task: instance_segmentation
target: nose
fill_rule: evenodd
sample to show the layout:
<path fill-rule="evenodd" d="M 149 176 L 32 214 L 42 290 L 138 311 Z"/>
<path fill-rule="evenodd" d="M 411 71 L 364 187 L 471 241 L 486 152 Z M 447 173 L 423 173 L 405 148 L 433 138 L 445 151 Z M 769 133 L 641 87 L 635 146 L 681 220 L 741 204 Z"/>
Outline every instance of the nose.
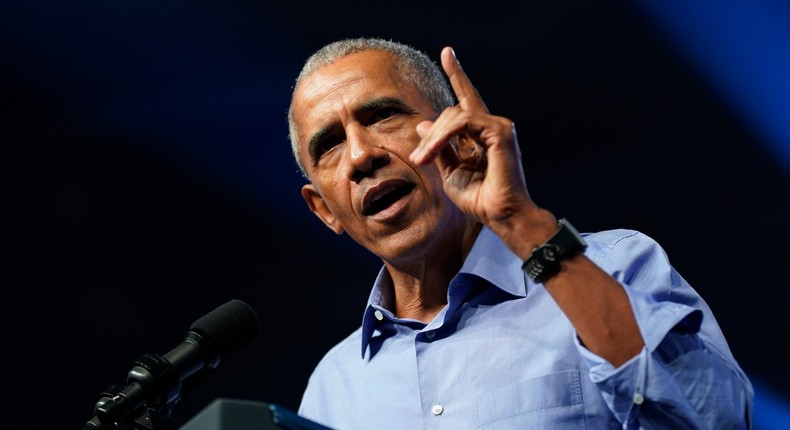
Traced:
<path fill-rule="evenodd" d="M 348 163 L 348 177 L 351 181 L 358 182 L 363 178 L 372 176 L 375 171 L 380 168 L 389 164 L 390 158 L 389 153 L 366 128 L 360 127 L 359 129 L 351 130 L 347 130 L 347 142 L 346 146 Z"/>

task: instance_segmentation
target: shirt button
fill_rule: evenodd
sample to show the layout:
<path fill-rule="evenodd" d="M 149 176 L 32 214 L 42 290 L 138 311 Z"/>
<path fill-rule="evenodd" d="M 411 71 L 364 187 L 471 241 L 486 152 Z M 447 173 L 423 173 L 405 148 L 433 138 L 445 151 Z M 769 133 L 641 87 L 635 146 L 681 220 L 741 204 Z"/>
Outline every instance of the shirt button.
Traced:
<path fill-rule="evenodd" d="M 374 314 L 375 318 L 379 321 L 381 321 L 385 318 L 380 310 L 375 310 Z"/>
<path fill-rule="evenodd" d="M 436 416 L 438 416 L 442 414 L 443 413 L 443 409 L 442 405 L 438 404 L 434 404 L 432 407 L 431 412 Z"/>
<path fill-rule="evenodd" d="M 633 400 L 634 404 L 639 405 L 641 405 L 644 401 L 644 397 L 642 394 L 638 393 L 637 393 L 633 396 Z"/>
<path fill-rule="evenodd" d="M 429 339 L 433 339 L 434 338 L 436 334 L 435 331 L 430 331 L 426 333 L 425 332 L 425 336 Z"/>

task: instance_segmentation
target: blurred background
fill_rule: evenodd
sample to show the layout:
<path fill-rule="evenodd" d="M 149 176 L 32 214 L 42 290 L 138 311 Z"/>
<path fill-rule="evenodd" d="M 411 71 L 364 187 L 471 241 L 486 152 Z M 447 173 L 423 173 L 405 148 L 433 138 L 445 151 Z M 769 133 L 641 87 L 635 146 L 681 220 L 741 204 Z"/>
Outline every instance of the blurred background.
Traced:
<path fill-rule="evenodd" d="M 310 372 L 325 351 L 357 326 L 379 263 L 345 236 L 335 236 L 309 213 L 299 194 L 302 181 L 291 158 L 285 117 L 292 85 L 304 59 L 323 44 L 344 37 L 375 36 L 408 43 L 437 58 L 442 47 L 451 44 L 492 111 L 516 121 L 529 187 L 536 201 L 586 232 L 621 227 L 641 230 L 663 244 L 674 265 L 711 305 L 736 357 L 756 385 L 755 429 L 790 428 L 790 372 L 782 355 L 787 334 L 786 312 L 790 201 L 790 4 L 780 0 L 744 2 L 643 0 L 631 2 L 566 0 L 460 4 L 449 2 L 269 2 L 246 0 L 148 2 L 33 1 L 5 0 L 0 5 L 0 184 L 0 277 L 3 336 L 0 373 L 5 391 L 4 428 L 80 428 L 90 417 L 103 389 L 124 382 L 133 360 L 145 353 L 163 354 L 175 347 L 195 320 L 234 297 L 252 305 L 261 320 L 263 334 L 176 407 L 174 421 L 180 425 L 220 396 L 256 400 L 296 409 Z"/>

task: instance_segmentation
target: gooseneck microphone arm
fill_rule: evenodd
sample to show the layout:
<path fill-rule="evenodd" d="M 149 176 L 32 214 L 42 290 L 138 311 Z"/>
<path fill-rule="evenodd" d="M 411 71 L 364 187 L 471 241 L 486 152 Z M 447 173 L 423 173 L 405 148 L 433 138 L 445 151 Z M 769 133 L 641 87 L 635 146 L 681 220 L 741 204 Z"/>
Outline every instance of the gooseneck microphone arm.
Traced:
<path fill-rule="evenodd" d="M 127 375 L 126 386 L 112 385 L 104 391 L 94 408 L 95 416 L 85 423 L 81 430 L 165 430 L 174 429 L 171 417 L 173 408 L 180 400 L 215 372 L 218 366 L 225 362 L 257 337 L 260 331 L 260 323 L 254 311 L 245 302 L 235 299 L 222 305 L 194 322 L 181 344 L 163 356 L 156 354 L 144 354 L 133 362 L 133 366 Z"/>

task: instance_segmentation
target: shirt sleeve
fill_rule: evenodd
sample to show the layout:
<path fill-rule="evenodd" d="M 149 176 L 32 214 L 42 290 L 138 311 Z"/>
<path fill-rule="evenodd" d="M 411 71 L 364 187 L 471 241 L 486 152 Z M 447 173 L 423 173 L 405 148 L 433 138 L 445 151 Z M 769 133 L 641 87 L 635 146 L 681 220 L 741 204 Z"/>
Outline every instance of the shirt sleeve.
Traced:
<path fill-rule="evenodd" d="M 590 369 L 590 378 L 599 388 L 608 406 L 625 428 L 711 428 L 750 429 L 754 389 L 733 356 L 711 310 L 704 300 L 672 267 L 665 252 L 654 240 L 639 232 L 628 230 L 614 230 L 585 237 L 589 245 L 586 254 L 622 284 L 628 296 L 645 345 L 639 354 L 617 368 L 584 347 L 576 337 L 577 348 Z"/>

